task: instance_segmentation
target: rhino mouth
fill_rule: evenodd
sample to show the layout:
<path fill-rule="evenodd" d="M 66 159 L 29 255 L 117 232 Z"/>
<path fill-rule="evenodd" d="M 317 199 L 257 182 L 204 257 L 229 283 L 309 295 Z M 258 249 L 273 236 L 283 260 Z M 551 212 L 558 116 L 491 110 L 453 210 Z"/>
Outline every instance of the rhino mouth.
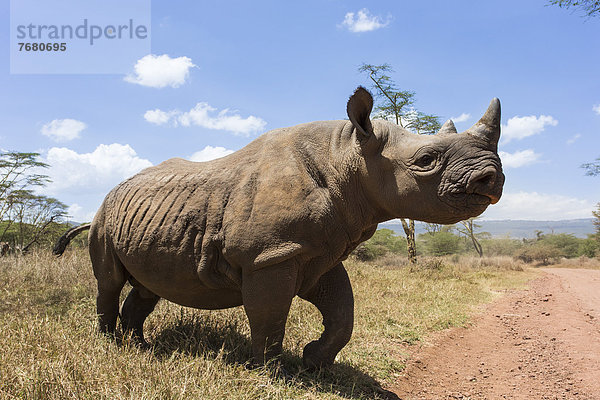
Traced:
<path fill-rule="evenodd" d="M 442 218 L 444 221 L 426 221 L 429 222 L 448 224 L 453 224 L 459 221 L 480 215 L 496 199 L 492 199 L 492 195 L 487 195 L 475 193 L 468 193 L 464 192 L 447 194 L 445 196 L 441 196 L 440 199 L 451 211 L 452 215 L 448 218 Z"/>
<path fill-rule="evenodd" d="M 467 195 L 469 200 L 468 203 L 478 206 L 480 205 L 482 206 L 486 206 L 490 204 L 494 204 L 494 199 L 492 195 L 475 193 Z"/>
<path fill-rule="evenodd" d="M 499 196 L 498 196 L 491 194 L 485 194 L 484 196 L 488 197 L 490 201 L 491 204 L 495 204 L 499 202 L 500 199 Z"/>

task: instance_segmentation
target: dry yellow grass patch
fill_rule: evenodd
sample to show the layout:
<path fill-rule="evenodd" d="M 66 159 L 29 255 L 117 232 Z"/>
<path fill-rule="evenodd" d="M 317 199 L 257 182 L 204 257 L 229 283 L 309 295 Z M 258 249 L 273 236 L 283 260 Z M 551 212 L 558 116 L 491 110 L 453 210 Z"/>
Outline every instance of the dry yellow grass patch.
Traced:
<path fill-rule="evenodd" d="M 299 299 L 294 301 L 288 322 L 282 362 L 293 377 L 288 380 L 274 377 L 265 369 L 248 370 L 245 365 L 250 355 L 249 328 L 242 308 L 217 311 L 192 310 L 162 300 L 146 323 L 146 337 L 155 347 L 148 352 L 131 346 L 118 346 L 112 340 L 95 333 L 95 283 L 87 253 L 83 250 L 70 250 L 59 260 L 44 251 L 19 258 L 5 257 L 0 259 L 0 398 L 37 399 L 329 399 L 362 399 L 383 397 L 381 386 L 391 382 L 403 367 L 400 344 L 413 343 L 432 331 L 465 324 L 475 306 L 492 299 L 496 291 L 521 285 L 532 275 L 498 263 L 486 265 L 430 260 L 417 269 L 404 265 L 401 258 L 366 264 L 350 260 L 346 263 L 355 292 L 356 304 L 355 332 L 351 341 L 338 356 L 338 362 L 330 369 L 317 372 L 306 372 L 301 365 L 302 346 L 321 335 L 321 317 L 313 306 Z"/>

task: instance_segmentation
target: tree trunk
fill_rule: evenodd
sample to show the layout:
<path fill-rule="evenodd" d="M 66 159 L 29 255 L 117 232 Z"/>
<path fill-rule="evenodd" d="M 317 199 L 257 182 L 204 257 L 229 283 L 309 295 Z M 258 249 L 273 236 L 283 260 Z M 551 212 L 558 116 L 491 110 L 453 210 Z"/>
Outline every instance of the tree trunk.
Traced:
<path fill-rule="evenodd" d="M 461 223 L 465 229 L 463 232 L 459 228 L 459 232 L 464 234 L 466 239 L 467 234 L 471 240 L 474 247 L 479 256 L 479 257 L 483 257 L 483 250 L 481 245 L 477 239 L 474 231 L 475 227 L 473 219 L 469 219 L 464 221 L 461 221 Z"/>
<path fill-rule="evenodd" d="M 406 236 L 407 242 L 407 247 L 408 259 L 410 263 L 415 264 L 417 263 L 416 247 L 415 236 L 415 229 L 414 220 L 410 219 L 409 220 L 401 219 L 401 222 Z"/>
<path fill-rule="evenodd" d="M 471 234 L 471 238 L 476 251 L 479 255 L 479 257 L 483 257 L 483 252 L 481 244 L 480 244 L 474 236 L 475 235 Z"/>
<path fill-rule="evenodd" d="M 44 232 L 48 226 L 52 223 L 55 217 L 56 216 L 52 216 L 34 235 L 33 237 L 27 245 L 21 248 L 21 253 L 25 255 L 28 251 L 30 246 L 37 242 L 40 237 Z"/>

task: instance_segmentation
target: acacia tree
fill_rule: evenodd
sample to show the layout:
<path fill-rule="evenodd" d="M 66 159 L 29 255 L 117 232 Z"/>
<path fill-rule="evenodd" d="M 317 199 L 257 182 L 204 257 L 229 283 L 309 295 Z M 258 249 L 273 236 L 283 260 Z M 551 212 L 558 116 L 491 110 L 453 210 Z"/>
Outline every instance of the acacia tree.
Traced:
<path fill-rule="evenodd" d="M 15 199 L 9 195 L 13 192 L 29 188 L 46 185 L 49 181 L 48 176 L 32 172 L 37 169 L 49 167 L 48 165 L 38 160 L 39 153 L 4 152 L 0 152 L 0 221 L 4 220 L 5 216 L 11 208 L 13 203 L 10 201 Z"/>
<path fill-rule="evenodd" d="M 549 3 L 551 5 L 556 5 L 561 8 L 570 9 L 578 9 L 584 12 L 587 17 L 592 17 L 600 15 L 600 0 L 550 0 Z"/>
<path fill-rule="evenodd" d="M 582 168 L 586 169 L 586 175 L 591 176 L 600 176 L 600 157 L 591 163 L 586 163 L 581 166 Z M 595 218 L 594 223 L 596 231 L 595 235 L 594 235 L 597 241 L 600 242 L 600 202 L 597 205 L 597 210 L 591 212 Z"/>
<path fill-rule="evenodd" d="M 600 203 L 598 203 L 597 206 L 597 210 L 593 211 L 592 212 L 592 213 L 594 217 L 594 221 L 593 221 L 596 231 L 595 236 L 596 240 L 600 243 Z"/>
<path fill-rule="evenodd" d="M 16 225 L 15 233 L 12 240 L 23 253 L 27 252 L 29 248 L 40 240 L 52 223 L 59 220 L 67 215 L 67 206 L 63 203 L 54 198 L 36 194 L 30 190 L 18 190 L 10 193 L 12 205 L 10 212 L 8 214 L 8 221 Z"/>
<path fill-rule="evenodd" d="M 426 114 L 422 112 L 413 109 L 411 112 L 407 113 L 404 118 L 406 121 L 404 127 L 418 134 L 434 134 L 441 129 L 441 125 L 439 119 L 439 117 L 431 114 Z"/>
<path fill-rule="evenodd" d="M 581 167 L 585 169 L 586 169 L 586 175 L 591 176 L 595 176 L 600 175 L 600 157 L 593 162 L 587 163 L 582 164 Z"/>
<path fill-rule="evenodd" d="M 450 225 L 437 224 L 433 223 L 424 223 L 423 227 L 427 233 L 427 234 L 432 235 L 434 235 L 440 232 L 450 232 L 450 234 L 454 228 L 455 230 L 455 228 L 454 224 Z"/>
<path fill-rule="evenodd" d="M 13 245 L 17 245 L 21 251 L 26 251 L 30 246 L 38 241 L 52 223 L 57 221 L 66 215 L 67 206 L 56 199 L 36 194 L 35 189 L 41 187 L 50 182 L 49 177 L 38 172 L 49 166 L 38 159 L 40 153 L 0 152 L 0 240 L 4 239 L 7 234 L 11 233 Z"/>
<path fill-rule="evenodd" d="M 430 223 L 425 223 L 424 226 L 425 231 L 430 235 L 433 235 L 439 232 L 441 232 L 444 226 L 445 225 L 440 224 Z"/>
<path fill-rule="evenodd" d="M 372 84 L 377 102 L 374 109 L 375 113 L 375 118 L 381 118 L 394 122 L 404 128 L 412 130 L 419 134 L 434 133 L 441 127 L 438 117 L 422 113 L 412 108 L 415 101 L 415 93 L 407 90 L 400 90 L 392 79 L 388 74 L 393 71 L 388 64 L 379 65 L 362 64 L 357 71 L 368 74 Z M 415 233 L 415 225 L 414 220 L 401 218 L 400 220 L 406 236 L 408 257 L 409 261 L 414 264 L 417 260 Z"/>
<path fill-rule="evenodd" d="M 457 227 L 458 232 L 464 235 L 471 240 L 474 247 L 479 256 L 479 257 L 483 257 L 483 250 L 481 245 L 478 239 L 479 234 L 475 231 L 482 226 L 476 223 L 475 222 L 476 216 L 475 218 L 470 218 L 463 221 L 459 221 L 461 226 Z"/>

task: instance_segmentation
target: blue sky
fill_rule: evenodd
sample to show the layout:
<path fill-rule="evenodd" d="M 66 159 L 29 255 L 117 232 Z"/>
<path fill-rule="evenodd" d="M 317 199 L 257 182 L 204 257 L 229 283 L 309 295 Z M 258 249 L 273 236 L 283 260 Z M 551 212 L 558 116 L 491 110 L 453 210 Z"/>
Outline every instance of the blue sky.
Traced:
<path fill-rule="evenodd" d="M 484 213 L 486 219 L 553 219 L 588 218 L 600 197 L 600 178 L 586 177 L 579 166 L 600 156 L 600 55 L 599 48 L 600 18 L 587 19 L 570 11 L 546 5 L 545 0 L 515 1 L 311 1 L 297 2 L 265 1 L 153 1 L 151 11 L 151 51 L 134 58 L 125 74 L 10 74 L 10 1 L 1 1 L 0 53 L 2 57 L 0 76 L 0 149 L 39 152 L 52 167 L 47 172 L 55 182 L 44 191 L 69 205 L 74 221 L 89 220 L 106 194 L 116 183 L 145 167 L 175 156 L 202 160 L 237 150 L 267 130 L 310 121 L 345 118 L 345 101 L 358 85 L 368 85 L 368 78 L 356 70 L 363 63 L 391 65 L 395 71 L 391 75 L 401 89 L 416 91 L 417 109 L 455 120 L 458 130 L 466 130 L 482 115 L 492 97 L 501 98 L 503 131 L 500 148 L 507 178 L 503 199 Z M 120 64 L 126 57 L 114 60 L 108 57 L 102 62 Z"/>

